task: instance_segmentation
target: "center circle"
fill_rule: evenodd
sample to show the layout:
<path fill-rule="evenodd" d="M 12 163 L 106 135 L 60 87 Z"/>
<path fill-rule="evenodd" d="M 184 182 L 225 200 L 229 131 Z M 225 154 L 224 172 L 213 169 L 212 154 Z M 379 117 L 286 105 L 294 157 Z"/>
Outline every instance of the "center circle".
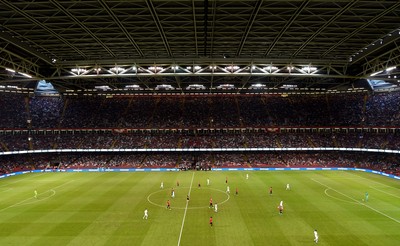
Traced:
<path fill-rule="evenodd" d="M 226 203 L 230 199 L 230 195 L 224 191 L 218 189 L 206 187 L 196 188 L 192 187 L 191 192 L 189 199 L 189 203 L 187 209 L 200 209 L 209 208 L 209 202 L 212 197 L 214 205 L 215 203 L 220 205 Z M 176 187 L 174 189 L 175 197 L 173 198 L 171 197 L 172 189 L 161 189 L 152 193 L 148 195 L 147 199 L 149 203 L 159 207 L 166 207 L 167 200 L 169 200 L 171 204 L 171 209 L 186 209 L 186 208 L 187 196 L 191 187 Z"/>

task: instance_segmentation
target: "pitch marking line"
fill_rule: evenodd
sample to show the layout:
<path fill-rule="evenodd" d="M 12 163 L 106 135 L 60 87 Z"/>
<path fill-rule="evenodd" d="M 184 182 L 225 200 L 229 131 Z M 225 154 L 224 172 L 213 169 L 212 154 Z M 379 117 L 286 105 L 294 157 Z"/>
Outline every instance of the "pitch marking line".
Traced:
<path fill-rule="evenodd" d="M 399 188 L 393 187 L 382 183 L 374 180 L 371 180 L 367 178 L 360 176 L 354 173 L 348 172 L 345 173 L 351 175 L 352 175 L 362 179 L 364 179 L 370 182 L 373 182 L 378 184 L 384 186 L 394 189 L 400 190 Z"/>
<path fill-rule="evenodd" d="M 26 199 L 11 205 L 4 208 L 0 209 L 0 212 L 2 212 L 10 208 L 18 206 L 30 204 L 34 203 L 36 202 L 28 202 L 31 200 L 36 198 L 32 197 L 31 197 Z M 42 194 L 53 191 L 54 192 L 53 195 L 52 195 L 47 198 L 54 196 L 56 192 L 55 191 L 54 189 L 56 189 L 68 184 L 71 182 L 75 181 L 73 180 L 71 180 L 65 183 L 60 185 L 39 194 Z M 42 200 L 44 200 L 43 198 Z"/>
<path fill-rule="evenodd" d="M 33 175 L 29 175 L 23 178 L 21 178 L 13 182 L 9 182 L 5 184 L 1 185 L 0 186 L 1 187 L 9 186 L 10 185 L 21 182 L 26 181 L 24 180 L 29 179 L 35 177 L 41 176 L 45 174 L 46 173 L 39 173 L 41 174 Z M 12 177 L 17 177 L 15 176 L 9 176 Z M 26 174 L 28 174 L 27 172 Z"/>
<path fill-rule="evenodd" d="M 22 204 L 32 199 L 33 199 L 35 198 L 31 197 L 29 198 L 28 198 L 19 202 L 6 207 L 0 210 L 0 212 L 1 212 L 9 208 L 17 206 Z"/>
<path fill-rule="evenodd" d="M 177 245 L 180 246 L 180 243 L 182 235 L 185 219 L 186 215 L 189 202 L 187 199 L 186 204 L 186 205 L 183 218 L 180 232 L 178 241 Z M 196 173 L 193 172 L 190 186 L 188 194 L 188 195 L 190 199 L 190 195 L 191 191 L 194 178 L 194 174 Z"/>
<path fill-rule="evenodd" d="M 39 197 L 44 194 L 49 193 L 50 193 L 50 195 L 46 197 L 42 198 L 36 198 L 37 199 L 30 198 L 32 199 L 29 199 L 33 201 L 18 204 L 13 206 L 14 207 L 27 205 L 36 203 L 40 202 L 44 200 L 46 200 L 54 196 L 55 196 L 56 192 L 56 191 L 52 189 L 47 191 L 46 191 L 38 194 L 38 197 Z"/>
<path fill-rule="evenodd" d="M 12 188 L 8 188 L 8 189 L 1 190 L 0 188 L 0 192 L 5 192 L 11 190 L 12 190 Z"/>
<path fill-rule="evenodd" d="M 327 196 L 340 201 L 348 203 L 355 204 L 359 205 L 359 203 L 354 202 L 338 198 L 338 197 L 333 196 L 329 194 L 328 195 L 328 190 L 330 190 L 330 188 L 326 188 L 324 192 Z"/>
<path fill-rule="evenodd" d="M 390 193 L 374 187 L 373 186 L 369 186 L 369 187 L 378 191 L 386 194 L 397 198 L 400 198 L 400 196 L 395 195 Z"/>
<path fill-rule="evenodd" d="M 400 223 L 400 220 L 398 220 L 376 209 L 366 204 L 362 203 L 355 199 L 337 190 L 332 188 L 327 185 L 324 184 L 319 181 L 312 178 L 310 179 L 317 183 L 318 183 L 323 186 L 336 192 L 352 200 L 356 203 L 364 206 L 386 217 L 398 223 Z"/>

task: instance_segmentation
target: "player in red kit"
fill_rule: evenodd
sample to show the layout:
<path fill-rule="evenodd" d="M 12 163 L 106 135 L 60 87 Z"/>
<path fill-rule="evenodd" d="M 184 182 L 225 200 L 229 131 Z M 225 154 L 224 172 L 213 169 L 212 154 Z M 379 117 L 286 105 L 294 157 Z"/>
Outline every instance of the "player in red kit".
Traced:
<path fill-rule="evenodd" d="M 209 208 L 212 208 L 213 206 L 213 201 L 211 197 L 209 203 Z"/>
<path fill-rule="evenodd" d="M 212 228 L 213 225 L 213 220 L 212 215 L 209 220 L 209 223 Z"/>

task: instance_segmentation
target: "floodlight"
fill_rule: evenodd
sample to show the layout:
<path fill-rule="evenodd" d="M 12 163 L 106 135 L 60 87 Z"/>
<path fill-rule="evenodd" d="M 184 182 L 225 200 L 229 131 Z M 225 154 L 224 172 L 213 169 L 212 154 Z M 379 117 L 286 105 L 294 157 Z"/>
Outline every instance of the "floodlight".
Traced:
<path fill-rule="evenodd" d="M 162 70 L 162 67 L 156 66 L 151 66 L 147 68 L 150 70 L 157 71 L 158 70 Z"/>
<path fill-rule="evenodd" d="M 374 76 L 379 75 L 377 74 L 384 72 L 382 71 L 378 71 L 373 73 L 369 76 Z"/>
<path fill-rule="evenodd" d="M 31 78 L 32 78 L 32 76 L 28 74 L 20 72 L 20 74 L 24 76 L 24 77 Z"/>
<path fill-rule="evenodd" d="M 263 68 L 266 70 L 276 70 L 279 69 L 275 66 L 272 66 L 270 65 Z"/>
<path fill-rule="evenodd" d="M 391 66 L 393 67 L 386 68 L 386 72 L 392 71 L 392 70 L 396 69 L 396 66 Z"/>

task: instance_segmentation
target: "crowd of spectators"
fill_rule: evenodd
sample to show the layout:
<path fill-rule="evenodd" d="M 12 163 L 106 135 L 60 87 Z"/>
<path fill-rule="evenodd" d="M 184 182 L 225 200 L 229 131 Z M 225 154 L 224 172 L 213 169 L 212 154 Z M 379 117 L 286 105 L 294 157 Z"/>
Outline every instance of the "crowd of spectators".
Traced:
<path fill-rule="evenodd" d="M 394 174 L 400 174 L 400 164 L 399 166 L 400 156 L 396 155 L 390 155 L 378 153 L 369 153 L 363 152 L 361 155 L 360 153 L 344 152 L 346 153 L 333 151 L 331 152 L 282 152 L 262 153 L 251 155 L 249 155 L 248 163 L 252 166 L 261 167 L 268 166 L 295 167 L 348 167 L 363 168 L 381 171 L 387 171 Z"/>
<path fill-rule="evenodd" d="M 399 112 L 400 104 L 399 93 L 385 93 L 383 94 L 376 94 L 370 97 L 366 101 L 365 122 L 373 122 L 377 125 L 398 126 L 400 121 L 400 110 Z"/>
<path fill-rule="evenodd" d="M 186 95 L 172 96 L 154 95 L 127 97 L 113 97 L 109 98 L 100 96 L 80 97 L 76 96 L 42 97 L 8 93 L 0 94 L 0 129 L 4 129 L 0 136 L 0 152 L 27 150 L 62 149 L 160 149 L 232 148 L 304 148 L 327 147 L 364 148 L 400 150 L 400 136 L 397 131 L 383 132 L 334 132 L 318 131 L 299 133 L 292 133 L 276 131 L 258 132 L 230 132 L 232 128 L 246 129 L 255 127 L 277 129 L 284 127 L 307 127 L 311 128 L 328 127 L 400 127 L 400 92 L 389 93 L 358 93 L 299 95 L 206 95 L 198 96 Z M 57 168 L 112 167 L 172 167 L 193 168 L 193 165 L 203 168 L 210 166 L 221 167 L 254 166 L 359 166 L 373 169 L 398 170 L 398 157 L 393 155 L 365 154 L 329 152 L 307 153 L 271 152 L 231 152 L 184 154 L 178 151 L 173 154 L 140 152 L 136 154 L 125 153 L 118 155 L 100 153 L 65 155 L 60 156 L 60 164 Z M 9 172 L 13 170 L 40 168 L 53 168 L 47 165 L 54 156 L 38 155 L 0 156 L 0 172 Z M 86 128 L 139 129 L 191 129 L 187 132 L 178 131 L 142 132 L 131 133 L 121 132 L 37 134 L 36 129 L 84 129 Z M 226 129 L 226 131 L 217 131 L 201 133 L 195 129 Z M 16 133 L 16 129 L 28 131 Z"/>
<path fill-rule="evenodd" d="M 27 128 L 28 113 L 28 109 L 27 102 L 28 98 L 23 95 L 19 94 L 13 94 L 8 93 L 0 95 L 0 128 Z"/>
<path fill-rule="evenodd" d="M 193 134 L 174 132 L 164 132 L 156 134 L 134 133 L 80 133 L 70 134 L 66 133 L 60 134 L 0 134 L 0 151 L 4 152 L 9 151 L 32 150 L 67 149 L 188 149 L 211 148 L 351 148 L 374 149 L 400 150 L 400 133 L 325 133 L 278 133 L 265 132 L 253 133 L 244 132 L 240 133 L 225 133 Z"/>
<path fill-rule="evenodd" d="M 352 148 L 375 149 L 400 150 L 400 133 L 328 133 L 324 132 L 304 133 L 285 133 L 273 132 L 250 133 L 246 132 L 236 133 L 213 133 L 203 134 L 171 132 L 164 132 L 156 134 L 136 133 L 80 133 L 70 134 L 66 133 L 60 134 L 0 134 L 0 150 L 4 152 L 9 151 L 34 150 L 63 149 L 187 149 L 210 148 Z"/>
<path fill-rule="evenodd" d="M 34 98 L 29 99 L 29 113 L 30 119 L 35 119 L 31 123 L 31 128 L 39 128 L 46 125 L 50 125 L 58 128 L 61 117 L 61 113 L 63 108 L 63 99 L 56 97 L 40 97 L 40 99 Z"/>
<path fill-rule="evenodd" d="M 187 153 L 183 152 L 165 153 L 160 154 L 144 153 L 107 154 L 103 153 L 59 154 L 54 155 L 48 154 L 33 154 L 18 156 L 13 155 L 0 157 L 0 174 L 8 173 L 18 171 L 39 169 L 58 170 L 69 169 L 98 168 L 104 169 L 113 168 L 164 168 L 199 169 L 208 170 L 210 166 L 215 168 L 224 167 L 295 167 L 348 167 L 363 168 L 375 170 L 393 174 L 400 175 L 400 156 L 392 154 L 373 153 L 367 152 L 360 153 L 342 152 L 333 151 L 329 152 L 315 152 L 311 151 L 303 152 L 278 152 L 237 152 L 231 153 L 217 152 Z"/>
<path fill-rule="evenodd" d="M 153 95 L 129 97 L 117 96 L 109 98 L 102 96 L 73 96 L 45 97 L 37 96 L 29 97 L 19 94 L 3 93 L 0 100 L 0 128 L 31 128 L 35 129 L 44 128 L 200 128 L 262 127 L 307 126 L 311 127 L 330 126 L 400 126 L 400 92 L 383 93 L 351 93 L 304 95 L 290 95 L 284 97 L 280 95 L 207 95 L 199 96 L 187 95 L 171 96 Z"/>

